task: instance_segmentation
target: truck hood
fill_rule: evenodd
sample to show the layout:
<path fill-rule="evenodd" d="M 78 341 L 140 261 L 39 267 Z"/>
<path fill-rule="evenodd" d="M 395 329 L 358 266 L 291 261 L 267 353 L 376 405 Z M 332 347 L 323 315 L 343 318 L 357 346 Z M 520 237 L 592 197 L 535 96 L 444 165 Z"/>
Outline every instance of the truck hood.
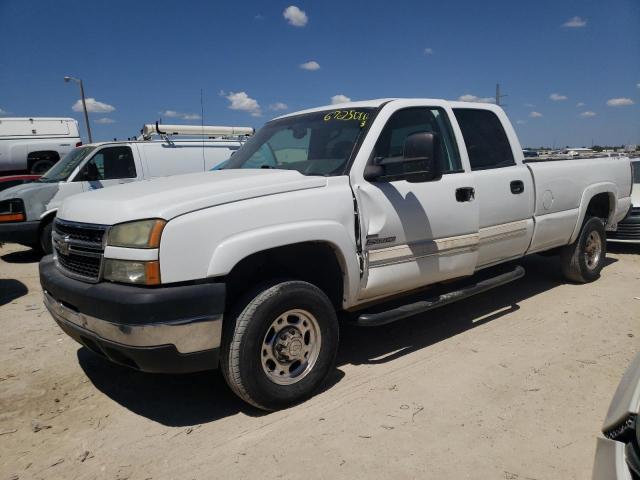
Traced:
<path fill-rule="evenodd" d="M 0 192 L 0 200 L 19 198 L 29 198 L 37 192 L 39 193 L 44 191 L 51 192 L 51 198 L 58 191 L 58 183 L 41 183 L 35 182 L 15 186 L 14 186 Z"/>
<path fill-rule="evenodd" d="M 137 182 L 89 192 L 72 197 L 65 201 L 58 212 L 58 217 L 71 221 L 111 225 L 123 222 L 148 218 L 161 218 L 168 220 L 185 213 L 218 205 L 269 195 L 325 186 L 327 181 L 325 177 L 304 176 L 297 171 L 266 169 L 223 170 L 181 175 Z"/>
<path fill-rule="evenodd" d="M 25 206 L 27 219 L 29 221 L 34 221 L 39 220 L 41 215 L 47 210 L 49 204 L 59 191 L 59 183 L 41 183 L 35 182 L 32 183 L 15 186 L 0 192 L 0 201 L 5 200 L 18 198 L 23 200 Z"/>

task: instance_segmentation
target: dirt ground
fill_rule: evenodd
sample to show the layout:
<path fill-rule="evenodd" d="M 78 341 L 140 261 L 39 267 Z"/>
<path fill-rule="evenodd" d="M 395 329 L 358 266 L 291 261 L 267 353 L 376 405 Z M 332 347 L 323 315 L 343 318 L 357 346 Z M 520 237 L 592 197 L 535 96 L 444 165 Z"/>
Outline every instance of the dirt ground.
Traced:
<path fill-rule="evenodd" d="M 42 305 L 36 257 L 30 250 L 6 244 L 0 251 L 0 479 L 210 479 L 214 478 L 353 479 L 581 479 L 590 478 L 596 438 L 619 378 L 640 344 L 640 247 L 614 247 L 601 279 L 590 285 L 565 284 L 560 277 L 557 259 L 533 256 L 522 261 L 528 275 L 513 284 L 418 317 L 376 329 L 343 328 L 338 365 L 322 393 L 298 407 L 268 415 L 243 404 L 227 389 L 219 372 L 182 376 L 149 375 L 114 366 L 93 355 L 62 333 Z"/>

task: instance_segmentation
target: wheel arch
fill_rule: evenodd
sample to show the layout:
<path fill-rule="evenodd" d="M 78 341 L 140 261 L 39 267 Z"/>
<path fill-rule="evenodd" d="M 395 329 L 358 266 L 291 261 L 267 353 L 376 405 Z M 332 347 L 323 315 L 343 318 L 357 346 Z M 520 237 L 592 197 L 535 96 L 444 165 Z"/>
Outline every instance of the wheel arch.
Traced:
<path fill-rule="evenodd" d="M 572 234 L 568 243 L 573 243 L 578 237 L 587 214 L 593 216 L 597 216 L 603 219 L 605 223 L 605 227 L 611 225 L 614 220 L 616 210 L 617 198 L 617 187 L 614 183 L 606 182 L 595 184 L 587 187 L 583 193 L 580 204 L 577 221 Z"/>
<path fill-rule="evenodd" d="M 323 229 L 310 224 L 303 228 L 299 225 L 288 225 L 266 230 L 245 232 L 228 238 L 215 249 L 208 268 L 208 276 L 215 277 L 224 276 L 231 285 L 229 298 L 233 298 L 245 288 L 269 278 L 290 276 L 316 285 L 328 294 L 337 309 L 349 305 L 356 291 L 359 280 L 359 268 L 354 244 L 340 225 L 323 225 Z M 242 277 L 251 279 L 251 285 L 238 280 Z"/>
<path fill-rule="evenodd" d="M 30 171 L 33 164 L 37 161 L 42 159 L 47 158 L 51 160 L 55 163 L 60 160 L 60 155 L 58 151 L 54 150 L 49 150 L 43 149 L 45 150 L 37 150 L 29 152 L 27 156 L 27 166 Z"/>

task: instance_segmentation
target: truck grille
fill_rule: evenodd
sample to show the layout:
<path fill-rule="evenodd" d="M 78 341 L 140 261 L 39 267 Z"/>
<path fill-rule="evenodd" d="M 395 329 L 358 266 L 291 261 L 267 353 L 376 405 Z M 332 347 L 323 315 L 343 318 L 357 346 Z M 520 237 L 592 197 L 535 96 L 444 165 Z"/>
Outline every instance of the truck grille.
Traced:
<path fill-rule="evenodd" d="M 53 234 L 54 257 L 58 268 L 67 276 L 81 280 L 94 283 L 100 280 L 102 261 L 104 249 L 104 239 L 108 226 L 92 224 L 78 223 L 56 219 L 54 223 Z"/>

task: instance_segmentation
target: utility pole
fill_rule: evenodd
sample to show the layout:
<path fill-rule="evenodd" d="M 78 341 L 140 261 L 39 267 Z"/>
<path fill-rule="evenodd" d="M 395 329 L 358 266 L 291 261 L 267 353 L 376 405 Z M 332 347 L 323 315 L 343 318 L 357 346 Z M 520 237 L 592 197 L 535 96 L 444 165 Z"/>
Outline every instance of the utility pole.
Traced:
<path fill-rule="evenodd" d="M 496 105 L 500 106 L 504 106 L 501 101 L 502 98 L 508 96 L 505 94 L 501 94 L 500 91 L 500 84 L 498 83 L 496 84 L 496 88 L 495 101 Z"/>
<path fill-rule="evenodd" d="M 83 83 L 81 79 L 77 79 L 69 76 L 65 76 L 64 79 L 65 83 L 72 81 L 78 83 L 80 88 L 81 98 L 83 107 L 86 126 L 88 135 L 89 143 L 92 143 L 92 137 L 89 120 L 88 113 L 86 105 Z"/>

